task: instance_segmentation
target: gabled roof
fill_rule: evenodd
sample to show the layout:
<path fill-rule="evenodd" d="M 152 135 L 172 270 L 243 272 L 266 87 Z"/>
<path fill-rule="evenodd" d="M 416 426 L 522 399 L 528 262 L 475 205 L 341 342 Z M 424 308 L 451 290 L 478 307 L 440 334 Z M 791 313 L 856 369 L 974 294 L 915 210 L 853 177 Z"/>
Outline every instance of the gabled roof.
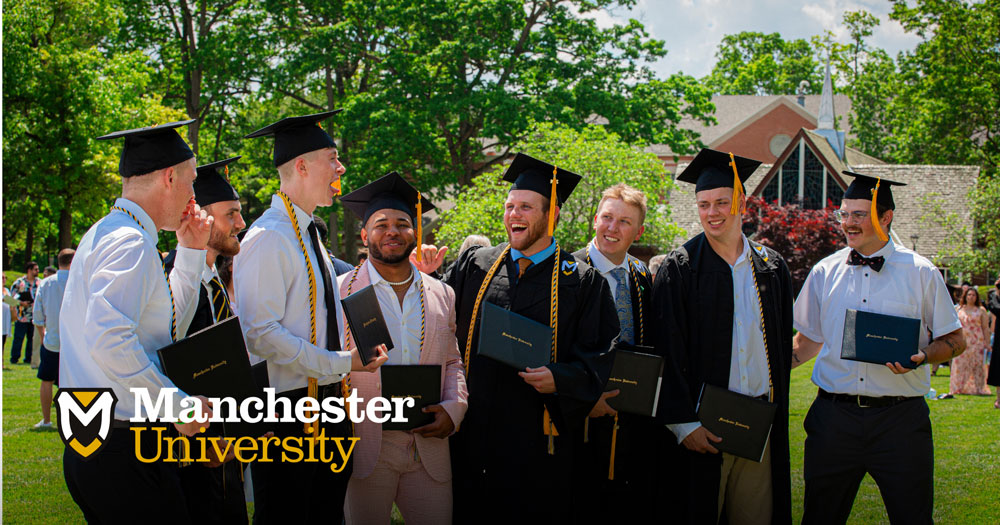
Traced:
<path fill-rule="evenodd" d="M 859 164 L 872 165 L 883 165 L 883 161 L 865 154 L 858 150 L 848 147 L 845 151 L 845 162 L 839 158 L 827 138 L 813 131 L 802 128 L 791 141 L 769 170 L 765 173 L 760 182 L 749 194 L 754 195 L 759 195 L 791 154 L 797 153 L 799 141 L 804 140 L 833 177 L 841 188 L 846 188 L 848 184 L 841 172 Z"/>

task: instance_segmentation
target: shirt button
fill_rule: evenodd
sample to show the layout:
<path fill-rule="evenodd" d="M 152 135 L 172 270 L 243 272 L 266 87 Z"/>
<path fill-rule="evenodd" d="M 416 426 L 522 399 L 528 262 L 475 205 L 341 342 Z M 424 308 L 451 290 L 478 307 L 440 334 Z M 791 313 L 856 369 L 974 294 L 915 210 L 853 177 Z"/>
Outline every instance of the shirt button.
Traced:
<path fill-rule="evenodd" d="M 860 379 L 858 380 L 863 382 L 864 380 L 864 378 L 858 378 Z"/>
<path fill-rule="evenodd" d="M 745 352 L 745 349 L 741 348 L 740 351 L 741 353 Z"/>
<path fill-rule="evenodd" d="M 862 301 L 866 303 L 868 301 L 866 299 L 862 299 L 864 300 Z"/>

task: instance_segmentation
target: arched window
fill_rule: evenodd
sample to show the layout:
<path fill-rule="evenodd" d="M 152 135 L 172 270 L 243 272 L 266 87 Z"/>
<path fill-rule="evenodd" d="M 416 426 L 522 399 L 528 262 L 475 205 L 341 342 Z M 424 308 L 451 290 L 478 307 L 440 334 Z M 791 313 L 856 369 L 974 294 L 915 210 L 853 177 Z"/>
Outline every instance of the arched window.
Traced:
<path fill-rule="evenodd" d="M 761 197 L 768 202 L 778 202 L 782 205 L 792 203 L 797 203 L 808 209 L 817 209 L 824 208 L 829 200 L 833 206 L 839 207 L 843 196 L 843 190 L 805 141 L 800 141 L 781 166 L 778 172 L 764 188 L 761 193 Z"/>

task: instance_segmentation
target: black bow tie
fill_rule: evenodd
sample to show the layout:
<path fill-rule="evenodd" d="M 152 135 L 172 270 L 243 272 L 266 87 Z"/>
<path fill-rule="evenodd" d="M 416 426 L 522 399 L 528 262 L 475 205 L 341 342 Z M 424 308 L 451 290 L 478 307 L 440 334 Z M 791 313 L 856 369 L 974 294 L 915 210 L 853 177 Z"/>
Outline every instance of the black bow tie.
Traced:
<path fill-rule="evenodd" d="M 885 258 L 881 256 L 877 256 L 868 258 L 863 256 L 857 251 L 852 249 L 847 262 L 850 265 L 857 265 L 868 266 L 878 273 L 883 266 L 885 261 Z"/>

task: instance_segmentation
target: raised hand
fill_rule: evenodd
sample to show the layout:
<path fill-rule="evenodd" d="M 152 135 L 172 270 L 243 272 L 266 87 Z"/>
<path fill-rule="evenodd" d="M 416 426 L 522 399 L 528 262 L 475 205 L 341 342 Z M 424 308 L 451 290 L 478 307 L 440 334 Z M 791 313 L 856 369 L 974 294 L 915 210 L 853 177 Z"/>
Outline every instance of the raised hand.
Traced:
<path fill-rule="evenodd" d="M 187 248 L 202 250 L 206 249 L 210 237 L 212 225 L 214 224 L 214 218 L 196 204 L 193 195 L 184 211 L 180 224 L 176 232 L 179 246 Z"/>

